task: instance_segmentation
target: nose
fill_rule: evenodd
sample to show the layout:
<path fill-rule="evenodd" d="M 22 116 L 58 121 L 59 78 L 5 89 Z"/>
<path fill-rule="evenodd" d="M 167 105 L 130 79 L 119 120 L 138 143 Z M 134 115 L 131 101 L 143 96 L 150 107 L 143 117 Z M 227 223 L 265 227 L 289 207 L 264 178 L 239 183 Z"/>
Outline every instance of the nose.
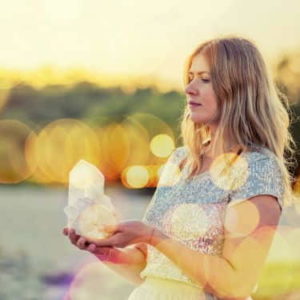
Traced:
<path fill-rule="evenodd" d="M 190 81 L 186 86 L 185 89 L 185 93 L 188 95 L 197 95 L 198 93 L 198 89 L 196 87 L 194 82 L 192 81 L 194 80 Z"/>

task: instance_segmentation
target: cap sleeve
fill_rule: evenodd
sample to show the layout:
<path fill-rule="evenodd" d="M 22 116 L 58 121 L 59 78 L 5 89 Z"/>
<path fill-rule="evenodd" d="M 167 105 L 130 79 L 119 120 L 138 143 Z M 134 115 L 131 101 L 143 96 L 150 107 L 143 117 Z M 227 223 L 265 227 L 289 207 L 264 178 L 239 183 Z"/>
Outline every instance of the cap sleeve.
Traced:
<path fill-rule="evenodd" d="M 229 195 L 229 202 L 228 206 L 236 204 L 255 196 L 260 195 L 270 195 L 275 196 L 282 210 L 283 204 L 284 186 L 282 172 L 280 168 L 276 157 L 269 155 L 259 155 L 251 153 L 253 155 L 249 155 L 247 168 L 241 176 L 245 178 L 244 183 L 239 187 L 235 190 L 232 190 Z"/>
<path fill-rule="evenodd" d="M 167 192 L 167 189 L 171 188 L 177 181 L 180 175 L 178 167 L 179 163 L 186 154 L 186 150 L 184 146 L 177 148 L 172 152 L 163 166 L 156 188 L 151 200 L 148 205 L 144 213 L 142 220 L 146 223 L 148 223 L 148 217 L 150 220 L 151 216 L 148 215 L 151 214 L 152 209 L 155 204 L 157 197 L 161 197 L 157 195 L 163 192 Z"/>
<path fill-rule="evenodd" d="M 179 169 L 179 165 L 181 161 L 186 155 L 186 148 L 183 146 L 175 149 L 171 154 L 164 165 L 163 166 L 157 186 L 157 188 L 161 187 L 162 186 L 172 186 L 177 183 L 180 177 L 181 172 Z"/>

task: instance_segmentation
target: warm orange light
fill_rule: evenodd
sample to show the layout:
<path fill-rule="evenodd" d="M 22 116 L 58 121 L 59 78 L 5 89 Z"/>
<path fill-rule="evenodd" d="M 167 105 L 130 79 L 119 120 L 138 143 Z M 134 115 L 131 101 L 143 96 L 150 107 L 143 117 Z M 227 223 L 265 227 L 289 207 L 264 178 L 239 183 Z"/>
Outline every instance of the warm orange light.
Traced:
<path fill-rule="evenodd" d="M 107 179 L 112 181 L 119 179 L 122 172 L 128 164 L 129 157 L 131 148 L 130 147 L 130 136 L 125 128 L 120 124 L 113 123 L 103 128 L 96 128 L 94 129 L 98 139 L 100 147 L 99 158 L 99 166 L 101 170 Z"/>
<path fill-rule="evenodd" d="M 32 173 L 36 166 L 34 163 L 27 161 L 26 152 L 26 146 L 27 140 L 30 136 L 35 134 L 30 128 L 21 122 L 16 120 L 0 120 L 0 159 L 1 163 L 0 174 L 0 183 L 17 183 L 22 181 L 28 178 Z"/>
<path fill-rule="evenodd" d="M 98 166 L 99 158 L 99 144 L 97 136 L 89 126 L 80 121 L 72 119 L 60 119 L 49 124 L 39 132 L 38 136 L 32 148 L 36 157 L 36 160 L 39 168 L 46 178 L 50 178 L 51 182 L 62 183 L 67 183 L 70 169 L 81 159 L 86 160 Z"/>
<path fill-rule="evenodd" d="M 241 199 L 242 203 L 237 203 L 237 201 L 235 205 L 230 205 L 227 207 L 224 225 L 225 228 L 231 236 L 238 237 L 242 237 L 247 235 L 254 231 L 254 230 L 258 225 L 260 221 L 260 215 L 258 210 L 254 203 L 250 201 Z"/>
<path fill-rule="evenodd" d="M 146 147 L 147 147 L 148 158 L 146 164 L 153 165 L 157 164 L 161 164 L 164 160 L 171 152 L 174 148 L 174 134 L 172 130 L 168 124 L 157 117 L 151 114 L 145 113 L 137 113 L 129 116 L 125 121 L 133 125 L 137 128 L 142 128 L 145 133 L 147 143 Z"/>
<path fill-rule="evenodd" d="M 248 164 L 246 159 L 240 156 L 238 156 L 234 153 L 230 152 L 221 155 L 216 158 L 213 162 L 210 168 L 211 177 L 215 184 L 219 187 L 226 190 L 236 190 L 245 183 L 249 175 L 248 172 Z"/>
<path fill-rule="evenodd" d="M 150 145 L 151 152 L 158 157 L 164 158 L 169 156 L 172 152 L 174 150 L 175 146 L 173 139 L 169 136 L 165 134 L 159 134 L 152 138 Z"/>
<path fill-rule="evenodd" d="M 146 187 L 150 179 L 150 175 L 149 172 L 145 166 L 132 166 L 130 167 L 124 171 L 125 175 L 125 179 L 128 186 L 128 187 L 135 188 L 141 188 Z"/>

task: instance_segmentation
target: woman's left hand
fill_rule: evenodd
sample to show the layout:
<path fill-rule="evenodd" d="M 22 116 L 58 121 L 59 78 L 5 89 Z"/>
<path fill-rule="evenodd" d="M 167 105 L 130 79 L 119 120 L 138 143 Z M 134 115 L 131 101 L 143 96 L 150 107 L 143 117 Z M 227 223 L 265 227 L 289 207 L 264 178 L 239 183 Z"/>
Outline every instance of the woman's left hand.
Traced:
<path fill-rule="evenodd" d="M 104 226 L 104 231 L 114 234 L 108 238 L 98 241 L 93 243 L 98 246 L 109 246 L 123 248 L 129 245 L 143 242 L 145 243 L 149 243 L 153 232 L 155 228 L 145 224 L 141 221 L 137 221 L 133 220 L 134 221 L 125 221 L 120 223 L 115 226 Z"/>

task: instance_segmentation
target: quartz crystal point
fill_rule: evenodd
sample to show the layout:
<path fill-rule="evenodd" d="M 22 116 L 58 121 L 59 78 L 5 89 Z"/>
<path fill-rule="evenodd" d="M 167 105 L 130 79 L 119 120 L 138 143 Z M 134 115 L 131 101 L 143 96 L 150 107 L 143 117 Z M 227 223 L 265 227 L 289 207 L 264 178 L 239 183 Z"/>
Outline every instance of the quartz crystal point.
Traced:
<path fill-rule="evenodd" d="M 69 185 L 68 204 L 64 210 L 68 218 L 68 227 L 75 229 L 76 233 L 81 235 L 91 241 L 96 241 L 100 239 L 107 238 L 110 234 L 103 230 L 103 226 L 108 225 L 116 225 L 118 222 L 118 217 L 109 197 L 104 194 L 104 175 L 93 165 L 84 160 L 80 160 L 73 168 L 70 172 L 69 177 Z"/>

